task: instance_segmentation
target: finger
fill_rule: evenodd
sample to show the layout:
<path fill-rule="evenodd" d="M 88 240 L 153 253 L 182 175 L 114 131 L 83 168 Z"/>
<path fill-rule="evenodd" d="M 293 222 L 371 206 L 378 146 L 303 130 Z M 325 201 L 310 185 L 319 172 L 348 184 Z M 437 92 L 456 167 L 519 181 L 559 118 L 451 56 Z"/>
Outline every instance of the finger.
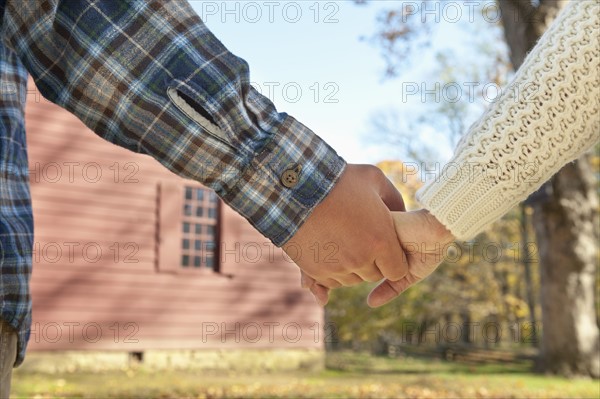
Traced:
<path fill-rule="evenodd" d="M 317 280 L 313 278 L 303 271 L 301 269 L 301 287 L 307 289 L 311 289 L 313 285 L 320 284 L 325 288 L 329 289 L 330 288 L 338 288 L 344 286 L 343 282 L 339 280 L 331 278 L 328 278 L 322 281 L 317 282 Z M 352 278 L 351 282 L 355 282 Z M 357 284 L 352 284 L 355 285 Z"/>
<path fill-rule="evenodd" d="M 331 278 L 327 278 L 322 281 L 321 280 L 317 281 L 315 285 L 321 285 L 327 288 L 338 288 L 344 286 L 341 282 L 336 279 Z"/>
<path fill-rule="evenodd" d="M 310 288 L 310 290 L 319 305 L 323 307 L 328 303 L 329 295 L 329 289 L 319 284 L 313 284 Z"/>
<path fill-rule="evenodd" d="M 342 276 L 337 278 L 337 280 L 345 286 L 354 286 L 359 284 L 365 281 L 365 280 L 361 278 L 358 274 L 352 273 L 349 274 L 344 276 Z"/>
<path fill-rule="evenodd" d="M 400 294 L 420 280 L 413 278 L 412 276 L 408 276 L 398 281 L 392 281 L 386 280 L 384 281 L 372 290 L 368 297 L 367 302 L 370 307 L 379 307 L 389 302 L 400 295 Z"/>
<path fill-rule="evenodd" d="M 316 280 L 311 277 L 303 271 L 301 269 L 301 284 L 302 288 L 306 288 L 310 290 L 315 299 L 320 306 L 324 306 L 327 304 L 329 296 L 329 289 L 321 285 L 316 283 Z"/>
<path fill-rule="evenodd" d="M 372 267 L 365 270 L 360 270 L 355 273 L 364 281 L 370 282 L 374 282 L 379 281 L 385 278 L 381 272 L 375 264 L 375 267 Z"/>
<path fill-rule="evenodd" d="M 304 272 L 304 271 L 301 270 L 301 287 L 305 289 L 309 289 L 315 282 L 315 280 Z"/>
<path fill-rule="evenodd" d="M 389 179 L 385 178 L 385 182 L 379 194 L 383 201 L 390 211 L 406 211 L 405 203 L 401 194 Z"/>
<path fill-rule="evenodd" d="M 392 281 L 398 281 L 407 275 L 408 271 L 408 263 L 406 255 L 397 238 L 396 238 L 387 246 L 387 250 L 382 252 L 375 261 L 376 266 L 384 277 Z"/>

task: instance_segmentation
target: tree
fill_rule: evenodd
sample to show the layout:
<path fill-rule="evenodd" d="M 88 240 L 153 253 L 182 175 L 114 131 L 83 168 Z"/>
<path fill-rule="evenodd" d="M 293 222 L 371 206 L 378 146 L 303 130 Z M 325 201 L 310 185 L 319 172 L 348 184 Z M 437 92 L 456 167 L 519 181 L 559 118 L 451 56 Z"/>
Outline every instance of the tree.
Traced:
<path fill-rule="evenodd" d="M 586 156 L 575 162 L 567 165 L 527 202 L 534 208 L 533 222 L 538 244 L 542 287 L 541 292 L 543 331 L 540 366 L 543 371 L 567 375 L 580 374 L 600 377 L 599 333 L 595 305 L 596 266 L 598 259 L 599 218 L 598 211 L 598 192 L 589 158 Z M 505 39 L 513 69 L 519 68 L 525 57 L 567 1 L 563 0 L 503 0 L 498 2 Z M 421 16 L 406 8 L 416 6 L 412 2 L 399 9 L 387 10 L 380 19 L 381 29 L 376 37 L 384 52 L 384 56 L 388 64 L 387 74 L 392 76 L 398 73 L 398 67 L 413 54 L 416 47 L 429 44 L 426 39 L 431 29 L 431 23 L 423 23 Z"/>
<path fill-rule="evenodd" d="M 543 331 L 541 367 L 544 371 L 565 374 L 582 374 L 600 377 L 599 333 L 595 309 L 595 279 L 598 245 L 598 199 L 590 157 L 585 156 L 575 162 L 567 165 L 542 188 L 539 200 L 533 202 L 534 214 L 533 221 L 539 248 L 541 279 L 541 294 Z M 499 1 L 506 40 L 510 49 L 510 58 L 515 69 L 519 68 L 526 56 L 566 2 L 565 0 L 541 0 L 535 5 L 529 1 L 513 1 Z"/>

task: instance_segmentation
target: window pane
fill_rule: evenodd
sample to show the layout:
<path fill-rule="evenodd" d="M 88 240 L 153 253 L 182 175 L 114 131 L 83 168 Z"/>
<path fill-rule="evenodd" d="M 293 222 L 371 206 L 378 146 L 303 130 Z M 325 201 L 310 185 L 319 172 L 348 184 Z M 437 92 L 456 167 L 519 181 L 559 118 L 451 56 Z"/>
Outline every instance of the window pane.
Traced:
<path fill-rule="evenodd" d="M 182 253 L 181 263 L 183 267 L 191 267 L 198 268 L 209 267 L 214 270 L 217 270 L 219 266 L 219 261 L 216 257 L 216 253 L 218 252 L 216 238 L 219 219 L 219 198 L 215 191 L 206 188 L 192 187 L 185 187 L 184 192 L 185 198 L 183 210 L 184 216 L 182 223 L 181 249 Z"/>

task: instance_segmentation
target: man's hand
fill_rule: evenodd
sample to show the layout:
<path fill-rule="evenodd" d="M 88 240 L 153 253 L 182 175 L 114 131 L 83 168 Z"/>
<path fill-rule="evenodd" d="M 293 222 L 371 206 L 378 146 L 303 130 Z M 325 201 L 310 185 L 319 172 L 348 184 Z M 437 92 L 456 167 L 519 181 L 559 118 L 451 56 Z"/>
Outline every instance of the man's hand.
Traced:
<path fill-rule="evenodd" d="M 427 211 L 423 209 L 418 211 L 408 212 L 392 212 L 397 235 L 407 256 L 408 262 L 408 275 L 397 281 L 385 280 L 372 291 L 367 299 L 370 307 L 377 307 L 389 302 L 410 287 L 423 279 L 433 272 L 442 261 L 444 255 L 443 251 L 454 239 L 453 235 L 432 215 Z"/>
<path fill-rule="evenodd" d="M 385 278 L 391 281 L 401 280 L 406 274 L 408 265 L 406 257 L 395 232 L 394 223 L 389 209 L 404 210 L 404 204 L 401 195 L 378 168 L 368 165 L 347 165 L 346 169 L 335 186 L 326 198 L 316 208 L 299 230 L 283 248 L 302 270 L 302 285 L 310 289 L 322 306 L 327 302 L 328 288 L 356 285 L 364 281 L 378 281 Z"/>

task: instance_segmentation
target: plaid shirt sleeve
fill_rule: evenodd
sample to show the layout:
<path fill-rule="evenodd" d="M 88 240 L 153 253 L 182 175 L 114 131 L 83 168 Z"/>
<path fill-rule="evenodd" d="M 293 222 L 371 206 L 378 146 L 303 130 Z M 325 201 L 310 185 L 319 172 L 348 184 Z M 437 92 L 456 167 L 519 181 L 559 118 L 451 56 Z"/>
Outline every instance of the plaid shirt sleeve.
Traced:
<path fill-rule="evenodd" d="M 8 0 L 2 26 L 2 38 L 10 44 L 34 79 L 44 97 L 73 113 L 102 138 L 133 151 L 151 155 L 176 174 L 198 181 L 211 188 L 263 234 L 279 246 L 289 240 L 316 206 L 330 191 L 345 167 L 345 161 L 316 134 L 287 114 L 277 112 L 273 104 L 251 86 L 247 63 L 229 52 L 207 28 L 185 0 L 145 1 L 83 0 L 41 1 Z"/>

